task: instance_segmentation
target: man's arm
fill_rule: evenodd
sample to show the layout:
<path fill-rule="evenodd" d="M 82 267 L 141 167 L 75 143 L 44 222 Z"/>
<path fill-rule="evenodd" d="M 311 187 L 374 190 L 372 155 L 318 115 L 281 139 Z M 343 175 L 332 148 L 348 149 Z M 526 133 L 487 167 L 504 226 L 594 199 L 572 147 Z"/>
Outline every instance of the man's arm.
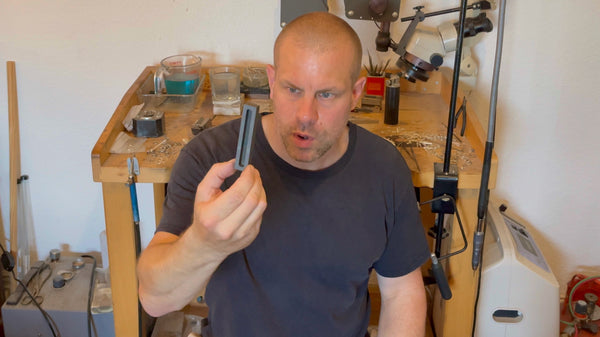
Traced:
<path fill-rule="evenodd" d="M 425 336 L 425 326 L 427 305 L 426 300 L 425 291 L 420 268 L 418 268 L 412 272 L 403 276 L 394 278 L 388 278 L 377 274 L 377 277 L 382 300 L 378 332 L 378 337 L 421 337 Z"/>
<path fill-rule="evenodd" d="M 248 246 L 258 234 L 263 213 L 266 207 L 266 197 L 258 171 L 253 166 L 247 166 L 233 185 L 228 190 L 221 192 L 220 187 L 225 179 L 234 173 L 233 161 L 216 164 L 212 167 L 198 186 L 195 198 L 193 224 L 180 236 L 158 231 L 139 258 L 137 268 L 140 301 L 148 314 L 157 317 L 181 308 L 190 302 L 205 287 L 214 271 L 227 256 Z"/>

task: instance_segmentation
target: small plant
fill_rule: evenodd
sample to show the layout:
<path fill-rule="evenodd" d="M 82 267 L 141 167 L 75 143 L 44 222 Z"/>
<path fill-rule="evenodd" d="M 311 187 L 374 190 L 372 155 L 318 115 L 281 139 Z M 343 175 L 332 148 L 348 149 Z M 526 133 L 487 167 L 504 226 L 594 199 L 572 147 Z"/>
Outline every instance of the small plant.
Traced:
<path fill-rule="evenodd" d="M 374 66 L 370 52 L 368 52 L 369 62 L 369 67 L 366 66 L 368 65 L 364 65 L 364 67 L 368 74 L 368 76 L 382 76 L 386 73 L 385 72 L 389 64 L 390 60 L 389 58 L 385 64 L 386 65 L 376 64 Z"/>

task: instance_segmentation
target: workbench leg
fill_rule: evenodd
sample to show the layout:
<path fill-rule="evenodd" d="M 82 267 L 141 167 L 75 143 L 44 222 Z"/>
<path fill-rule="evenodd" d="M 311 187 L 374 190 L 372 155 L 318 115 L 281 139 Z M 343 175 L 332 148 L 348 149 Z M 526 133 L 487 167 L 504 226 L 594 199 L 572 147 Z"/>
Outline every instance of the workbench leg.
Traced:
<path fill-rule="evenodd" d="M 135 269 L 136 263 L 135 243 L 133 225 L 133 219 L 129 189 L 126 183 L 102 183 L 105 217 L 112 295 L 115 332 L 115 337 L 138 337 L 138 308 L 137 281 Z"/>
<path fill-rule="evenodd" d="M 166 194 L 166 184 L 162 183 L 154 183 L 153 186 L 154 196 L 154 200 L 155 220 L 156 226 L 158 226 L 162 217 L 163 211 L 163 206 Z"/>

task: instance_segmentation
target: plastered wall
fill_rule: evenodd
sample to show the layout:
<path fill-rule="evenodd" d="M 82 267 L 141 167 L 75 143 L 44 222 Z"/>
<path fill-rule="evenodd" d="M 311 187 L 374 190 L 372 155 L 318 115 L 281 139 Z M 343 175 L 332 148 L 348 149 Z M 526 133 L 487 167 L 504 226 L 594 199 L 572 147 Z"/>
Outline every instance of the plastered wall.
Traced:
<path fill-rule="evenodd" d="M 90 159 L 91 149 L 122 96 L 145 66 L 158 63 L 165 56 L 192 51 L 203 57 L 205 65 L 270 63 L 272 43 L 279 30 L 279 0 L 242 1 L 141 0 L 129 1 L 11 0 L 0 2 L 0 119 L 0 199 L 4 227 L 8 232 L 9 190 L 8 138 L 5 61 L 14 60 L 17 65 L 21 142 L 22 173 L 30 175 L 33 216 L 40 255 L 56 247 L 80 252 L 101 250 L 99 236 L 104 227 L 101 185 L 93 182 Z M 597 1 L 567 1 L 508 1 L 502 70 L 499 95 L 496 153 L 499 158 L 498 182 L 494 195 L 508 204 L 512 213 L 528 225 L 563 287 L 574 272 L 583 271 L 589 274 L 600 274 L 598 263 L 600 233 L 597 219 L 600 161 L 597 148 L 598 107 L 600 44 L 596 32 L 600 31 L 600 6 Z M 496 39 L 494 31 L 482 38 L 472 49 L 479 64 L 479 75 L 469 97 L 485 126 Z M 151 186 L 138 184 L 144 244 L 148 242 L 155 227 Z M 401 16 L 412 15 L 412 7 L 422 4 L 430 11 L 459 6 L 459 1 L 410 1 L 402 1 Z M 370 22 L 352 20 L 351 24 L 360 34 L 365 50 L 374 50 L 373 41 L 377 28 Z M 392 24 L 392 38 L 399 40 L 407 24 Z M 343 1 L 328 1 L 332 12 L 342 15 Z M 429 19 L 423 24 L 435 25 L 458 17 L 450 15 L 443 18 Z M 497 10 L 488 14 L 496 24 Z M 396 57 L 390 53 L 379 57 Z"/>

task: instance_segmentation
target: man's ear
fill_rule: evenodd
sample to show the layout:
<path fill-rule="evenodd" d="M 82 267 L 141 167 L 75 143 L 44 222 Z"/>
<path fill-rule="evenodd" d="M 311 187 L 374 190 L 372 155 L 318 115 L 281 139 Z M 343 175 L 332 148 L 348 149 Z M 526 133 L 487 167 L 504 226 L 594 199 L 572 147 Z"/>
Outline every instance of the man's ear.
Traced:
<path fill-rule="evenodd" d="M 363 90 L 366 82 L 366 77 L 360 77 L 355 83 L 352 90 L 353 106 L 357 106 L 358 103 L 362 95 Z"/>
<path fill-rule="evenodd" d="M 270 97 L 272 100 L 273 96 L 274 87 L 275 79 L 275 67 L 269 64 L 269 65 L 266 66 L 266 70 L 269 84 L 270 90 Z"/>

